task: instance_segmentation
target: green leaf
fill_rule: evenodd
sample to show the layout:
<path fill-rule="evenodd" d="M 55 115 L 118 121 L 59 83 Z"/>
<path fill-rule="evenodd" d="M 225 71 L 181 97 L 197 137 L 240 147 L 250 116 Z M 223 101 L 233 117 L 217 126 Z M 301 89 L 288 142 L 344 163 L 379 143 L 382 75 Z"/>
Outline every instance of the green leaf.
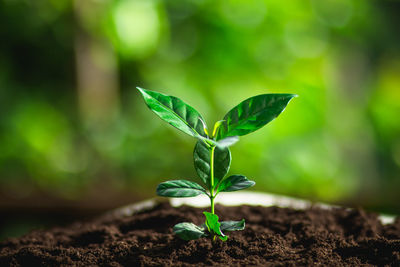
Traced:
<path fill-rule="evenodd" d="M 223 120 L 219 120 L 221 121 L 217 121 L 214 125 L 214 128 L 212 134 L 211 138 L 212 137 L 213 138 L 215 137 L 219 127 L 220 127 L 223 122 Z"/>
<path fill-rule="evenodd" d="M 219 236 L 220 239 L 224 241 L 226 241 L 228 237 L 225 235 L 223 233 L 220 228 L 221 224 L 217 221 L 219 220 L 218 215 L 207 212 L 203 212 L 203 213 L 206 217 L 206 220 L 205 225 L 206 225 L 208 230 L 211 234 Z"/>
<path fill-rule="evenodd" d="M 173 232 L 181 238 L 181 239 L 186 240 L 194 240 L 202 237 L 206 237 L 207 235 L 204 230 L 206 230 L 192 223 L 184 222 L 182 223 L 176 224 L 173 228 Z"/>
<path fill-rule="evenodd" d="M 191 197 L 196 196 L 202 194 L 207 194 L 205 189 L 203 187 L 196 183 L 191 181 L 185 180 L 172 180 L 166 182 L 160 183 L 157 187 L 156 191 L 157 195 L 167 197 Z"/>
<path fill-rule="evenodd" d="M 218 234 L 222 234 L 220 228 L 220 223 L 218 222 L 219 218 L 217 215 L 209 212 L 203 212 L 206 218 L 205 224 L 207 227 L 209 232 L 212 233 Z"/>
<path fill-rule="evenodd" d="M 220 227 L 221 231 L 226 232 L 242 230 L 245 228 L 245 220 L 243 219 L 240 221 L 224 221 L 220 222 L 221 226 Z"/>
<path fill-rule="evenodd" d="M 255 182 L 247 179 L 245 176 L 241 175 L 232 175 L 222 181 L 220 185 L 218 187 L 217 192 L 228 192 L 240 190 L 248 188 L 255 185 Z"/>
<path fill-rule="evenodd" d="M 291 94 L 263 94 L 246 99 L 228 112 L 225 116 L 221 125 L 218 130 L 216 138 L 217 141 L 230 136 L 243 136 L 259 129 L 277 117 L 285 108 L 291 99 L 297 95 Z"/>
<path fill-rule="evenodd" d="M 204 143 L 204 142 L 199 140 L 196 144 L 194 151 L 194 163 L 195 169 L 197 173 L 203 182 L 210 188 L 210 161 L 211 163 L 210 156 L 211 148 Z M 220 147 L 216 146 L 214 152 L 214 185 L 217 185 L 229 171 L 231 159 L 231 153 L 227 147 Z"/>
<path fill-rule="evenodd" d="M 167 122 L 171 125 L 187 134 L 197 138 L 201 139 L 207 136 L 204 130 L 203 119 L 199 113 L 193 108 L 178 98 L 173 96 L 169 96 L 164 94 L 153 91 L 147 90 L 137 87 L 144 99 L 148 107 L 155 113 L 163 120 Z"/>

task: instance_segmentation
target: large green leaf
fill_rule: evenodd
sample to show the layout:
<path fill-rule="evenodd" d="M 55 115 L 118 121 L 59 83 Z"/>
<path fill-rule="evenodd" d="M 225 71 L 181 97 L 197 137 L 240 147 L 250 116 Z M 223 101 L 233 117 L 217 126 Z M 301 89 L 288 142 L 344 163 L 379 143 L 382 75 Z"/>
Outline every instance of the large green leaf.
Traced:
<path fill-rule="evenodd" d="M 171 125 L 185 133 L 200 139 L 208 136 L 205 134 L 203 122 L 204 120 L 198 112 L 193 108 L 178 98 L 173 96 L 169 96 L 164 94 L 153 91 L 148 90 L 137 87 L 144 99 L 148 107 L 155 113 L 163 120 L 167 122 Z"/>
<path fill-rule="evenodd" d="M 246 99 L 228 112 L 225 116 L 216 136 L 216 141 L 230 136 L 242 136 L 257 130 L 277 117 L 285 108 L 291 99 L 297 95 L 292 94 L 263 94 Z"/>
<path fill-rule="evenodd" d="M 221 183 L 218 187 L 218 192 L 228 192 L 240 190 L 248 188 L 255 185 L 255 182 L 247 179 L 245 176 L 241 175 L 232 175 L 227 178 L 221 182 Z"/>
<path fill-rule="evenodd" d="M 173 232 L 177 235 L 184 240 L 194 240 L 208 235 L 205 233 L 204 228 L 202 228 L 192 223 L 184 222 L 182 223 L 176 224 L 173 228 Z"/>
<path fill-rule="evenodd" d="M 204 143 L 203 141 L 199 140 L 196 144 L 194 151 L 194 163 L 195 169 L 197 173 L 204 183 L 210 188 L 210 182 L 211 177 L 210 176 L 211 148 Z M 231 159 L 231 154 L 228 147 L 220 147 L 216 146 L 214 152 L 214 185 L 217 185 L 229 171 Z"/>
<path fill-rule="evenodd" d="M 245 228 L 245 220 L 243 219 L 240 221 L 224 221 L 220 222 L 221 226 L 220 227 L 221 231 L 226 232 L 242 230 Z"/>
<path fill-rule="evenodd" d="M 157 187 L 156 191 L 157 195 L 167 197 L 191 197 L 196 196 L 202 194 L 207 194 L 205 189 L 203 187 L 196 183 L 191 181 L 185 180 L 172 180 L 166 182 L 160 183 Z"/>
<path fill-rule="evenodd" d="M 208 212 L 204 212 L 202 213 L 206 216 L 206 220 L 205 225 L 207 226 L 208 230 L 211 234 L 218 235 L 221 240 L 225 241 L 227 240 L 227 236 L 223 234 L 223 233 L 220 228 L 221 225 L 218 220 L 219 220 L 218 216 L 215 214 L 213 214 Z"/>

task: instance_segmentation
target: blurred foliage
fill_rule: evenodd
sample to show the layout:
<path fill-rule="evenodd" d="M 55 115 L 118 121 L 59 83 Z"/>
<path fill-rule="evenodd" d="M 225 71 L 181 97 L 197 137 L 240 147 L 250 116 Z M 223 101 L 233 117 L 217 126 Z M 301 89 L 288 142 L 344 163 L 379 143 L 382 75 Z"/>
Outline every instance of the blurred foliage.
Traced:
<path fill-rule="evenodd" d="M 147 109 L 134 87 L 139 86 L 178 96 L 199 110 L 211 125 L 242 100 L 253 95 L 276 92 L 295 93 L 299 96 L 278 119 L 257 133 L 246 137 L 232 148 L 232 172 L 244 174 L 257 182 L 256 190 L 304 197 L 315 200 L 363 205 L 400 212 L 399 200 L 400 178 L 400 36 L 398 32 L 400 3 L 396 1 L 330 0 L 324 1 L 232 0 L 222 1 L 200 0 L 46 0 L 0 0 L 0 192 L 12 198 L 23 198 L 38 190 L 70 199 L 78 198 L 95 184 L 108 185 L 110 190 L 127 190 L 153 196 L 156 183 L 173 178 L 197 179 L 192 164 L 193 141 L 154 117 Z"/>

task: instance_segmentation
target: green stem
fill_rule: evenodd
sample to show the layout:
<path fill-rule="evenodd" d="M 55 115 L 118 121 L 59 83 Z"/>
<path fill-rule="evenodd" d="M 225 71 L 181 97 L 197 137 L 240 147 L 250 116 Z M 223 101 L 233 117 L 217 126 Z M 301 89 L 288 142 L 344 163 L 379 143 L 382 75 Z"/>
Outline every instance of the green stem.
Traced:
<path fill-rule="evenodd" d="M 214 190 L 214 157 L 215 147 L 214 145 L 211 149 L 210 154 L 210 175 L 211 181 L 210 185 L 211 187 L 210 191 L 211 209 L 211 213 L 214 214 L 214 197 L 215 199 Z"/>
<path fill-rule="evenodd" d="M 211 213 L 214 214 L 214 197 L 210 197 L 211 203 Z"/>

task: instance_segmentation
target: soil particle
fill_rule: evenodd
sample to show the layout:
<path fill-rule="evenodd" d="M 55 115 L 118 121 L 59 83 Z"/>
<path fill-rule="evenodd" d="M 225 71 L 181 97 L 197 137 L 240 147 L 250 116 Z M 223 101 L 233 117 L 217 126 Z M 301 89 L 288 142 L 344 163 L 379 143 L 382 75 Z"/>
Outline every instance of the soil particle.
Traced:
<path fill-rule="evenodd" d="M 204 221 L 203 210 L 185 206 L 174 208 L 167 203 L 163 203 L 150 210 L 142 212 L 126 217 L 102 217 L 89 222 L 76 223 L 68 227 L 34 231 L 20 238 L 12 238 L 0 243 L 0 266 L 210 266 L 313 266 L 317 265 L 338 266 L 400 266 L 400 218 L 390 225 L 382 225 L 378 219 L 377 214 L 369 213 L 359 209 L 354 210 L 342 209 L 325 210 L 318 208 L 311 208 L 305 211 L 274 207 L 256 207 L 252 206 L 230 207 L 216 206 L 216 212 L 222 220 L 235 220 L 246 219 L 246 230 L 229 233 L 228 241 L 212 242 L 205 238 L 188 242 L 178 239 L 172 232 L 172 228 L 176 223 L 187 221 L 200 224 Z"/>

